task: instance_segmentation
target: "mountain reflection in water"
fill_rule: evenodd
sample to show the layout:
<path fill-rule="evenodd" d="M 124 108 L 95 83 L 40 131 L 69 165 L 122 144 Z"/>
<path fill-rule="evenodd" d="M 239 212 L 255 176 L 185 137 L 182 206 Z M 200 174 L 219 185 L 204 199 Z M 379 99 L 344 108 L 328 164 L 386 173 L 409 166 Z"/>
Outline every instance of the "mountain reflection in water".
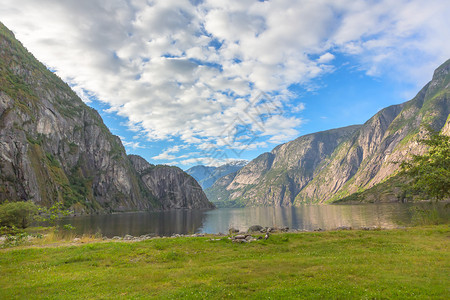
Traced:
<path fill-rule="evenodd" d="M 175 210 L 159 212 L 143 212 L 88 216 L 65 218 L 61 221 L 62 225 L 70 223 L 78 234 L 99 232 L 103 235 L 108 237 L 129 235 L 138 236 L 145 234 L 153 234 L 161 236 L 169 236 L 175 234 L 214 233 L 227 233 L 230 226 L 245 231 L 252 225 L 260 225 L 266 227 L 282 227 L 287 226 L 292 229 L 305 230 L 310 231 L 320 229 L 328 230 L 343 226 L 349 226 L 353 228 L 370 227 L 392 228 L 410 224 L 413 219 L 413 206 L 419 206 L 428 209 L 433 209 L 441 213 L 448 213 L 448 208 L 436 210 L 436 205 L 420 204 L 384 203 L 386 204 L 328 205 L 304 205 L 297 207 L 259 207 L 237 208 L 223 208 L 212 210 Z"/>

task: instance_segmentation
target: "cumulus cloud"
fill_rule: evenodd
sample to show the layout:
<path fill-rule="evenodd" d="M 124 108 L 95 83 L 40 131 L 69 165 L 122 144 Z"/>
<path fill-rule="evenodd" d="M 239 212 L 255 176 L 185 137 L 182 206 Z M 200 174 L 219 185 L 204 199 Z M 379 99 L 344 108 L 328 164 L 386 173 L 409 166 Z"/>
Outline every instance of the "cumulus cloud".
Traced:
<path fill-rule="evenodd" d="M 174 155 L 172 155 L 164 151 L 163 152 L 156 156 L 152 157 L 153 159 L 158 160 L 163 160 L 168 161 L 166 160 L 172 161 L 178 158 Z"/>
<path fill-rule="evenodd" d="M 147 148 L 139 143 L 141 142 L 130 142 L 122 140 L 122 144 L 126 147 L 129 148 L 134 149 L 143 148 L 141 149 Z"/>
<path fill-rule="evenodd" d="M 320 56 L 318 60 L 316 61 L 319 63 L 328 63 L 332 61 L 335 57 L 334 55 L 328 52 Z"/>
<path fill-rule="evenodd" d="M 189 155 L 185 155 L 177 156 L 172 154 L 174 154 L 180 152 L 180 150 L 188 148 L 188 146 L 186 145 L 177 145 L 164 149 L 163 152 L 156 156 L 152 157 L 153 159 L 157 160 L 172 161 L 176 159 L 181 159 L 189 157 Z"/>
<path fill-rule="evenodd" d="M 255 100 L 263 94 L 270 98 L 272 110 L 283 112 L 293 107 L 291 101 L 295 96 L 288 91 L 291 85 L 302 85 L 307 89 L 312 88 L 311 80 L 333 70 L 332 64 L 337 54 L 353 56 L 369 74 L 376 76 L 389 70 L 394 74 L 407 74 L 419 85 L 429 78 L 432 69 L 447 58 L 450 51 L 450 25 L 448 19 L 450 8 L 446 0 L 389 0 L 379 1 L 357 0 L 325 0 L 321 1 L 291 0 L 258 1 L 242 0 L 211 0 L 199 1 L 177 0 L 146 1 L 141 0 L 3 0 L 0 9 L 0 18 L 37 57 L 73 86 L 84 102 L 94 97 L 110 105 L 110 111 L 126 118 L 128 127 L 151 141 L 169 140 L 175 137 L 186 143 L 200 146 L 210 144 L 219 147 L 244 148 L 244 136 L 258 135 L 265 140 L 256 146 L 282 142 L 297 136 L 302 122 L 300 116 L 267 112 Z M 176 160 L 174 147 L 158 155 L 153 159 Z M 297 103 L 297 108 L 290 112 L 300 112 L 305 106 Z M 139 142 L 131 143 L 128 147 L 140 147 Z"/>
<path fill-rule="evenodd" d="M 138 142 L 131 142 L 127 141 L 125 137 L 121 136 L 119 136 L 123 145 L 127 148 L 133 149 L 133 150 L 141 148 L 142 149 L 147 148 L 144 146 L 140 144 L 142 143 Z"/>

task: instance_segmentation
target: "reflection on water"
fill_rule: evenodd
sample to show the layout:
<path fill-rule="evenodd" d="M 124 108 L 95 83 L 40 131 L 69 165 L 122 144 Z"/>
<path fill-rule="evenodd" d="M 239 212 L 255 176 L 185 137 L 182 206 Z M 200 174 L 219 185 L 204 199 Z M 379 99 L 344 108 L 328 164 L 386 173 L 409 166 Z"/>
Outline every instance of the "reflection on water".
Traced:
<path fill-rule="evenodd" d="M 183 234 L 196 233 L 203 223 L 206 216 L 205 211 L 197 210 L 171 210 L 173 211 L 125 213 L 109 215 L 86 216 L 78 217 L 64 218 L 60 224 L 70 224 L 75 227 L 75 231 L 80 234 L 87 233 L 94 233 L 99 232 L 104 236 L 108 237 L 129 235 L 138 236 L 151 233 L 162 236 L 168 236 L 176 233 Z"/>
<path fill-rule="evenodd" d="M 77 233 L 94 233 L 99 231 L 106 237 L 130 235 L 137 236 L 150 233 L 162 236 L 175 234 L 210 233 L 226 233 L 231 226 L 241 230 L 245 230 L 252 225 L 258 225 L 270 227 L 278 227 L 287 226 L 292 229 L 307 230 L 326 229 L 334 229 L 341 226 L 350 226 L 355 228 L 376 226 L 386 228 L 392 228 L 402 224 L 408 225 L 411 221 L 412 215 L 411 206 L 416 204 L 388 203 L 384 204 L 334 205 L 305 205 L 298 207 L 265 207 L 243 208 L 224 208 L 206 211 L 202 210 L 178 210 L 159 212 L 126 213 L 112 215 L 90 216 L 66 218 L 62 220 L 62 224 L 72 224 L 76 229 Z"/>
<path fill-rule="evenodd" d="M 350 226 L 355 228 L 376 226 L 380 227 L 391 228 L 398 225 L 393 222 L 393 214 L 400 220 L 405 220 L 409 217 L 409 212 L 404 205 L 392 204 L 384 205 L 305 205 L 297 207 L 261 207 L 238 209 L 221 209 L 207 212 L 207 217 L 201 231 L 210 233 L 217 232 L 226 232 L 229 227 L 234 227 L 241 230 L 245 230 L 250 226 L 256 224 L 263 226 L 274 227 L 288 226 L 290 228 L 303 230 L 330 229 L 334 229 L 341 226 Z"/>

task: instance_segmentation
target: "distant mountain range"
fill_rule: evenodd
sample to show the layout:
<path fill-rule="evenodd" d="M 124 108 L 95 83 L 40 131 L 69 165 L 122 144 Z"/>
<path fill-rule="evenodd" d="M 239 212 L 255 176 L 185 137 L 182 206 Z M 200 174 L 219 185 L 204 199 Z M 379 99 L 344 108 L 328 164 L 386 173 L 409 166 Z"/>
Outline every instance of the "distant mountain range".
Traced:
<path fill-rule="evenodd" d="M 203 189 L 206 189 L 210 187 L 220 178 L 231 173 L 238 171 L 249 162 L 245 160 L 237 160 L 217 167 L 198 165 L 190 168 L 186 170 L 186 174 L 187 173 L 196 179 Z"/>
<path fill-rule="evenodd" d="M 106 213 L 120 211 L 155 210 L 177 208 L 213 208 L 195 179 L 176 167 L 150 165 L 140 156 L 128 156 L 119 138 L 111 134 L 96 111 L 86 106 L 70 87 L 33 57 L 4 25 L 0 24 L 0 202 L 28 200 L 44 205 L 50 205 L 59 201 L 77 213 Z"/>
<path fill-rule="evenodd" d="M 417 143 L 417 138 L 423 134 L 422 125 L 426 124 L 450 136 L 450 59 L 435 70 L 432 80 L 410 101 L 385 108 L 372 117 L 364 124 L 335 129 L 306 135 L 276 147 L 270 152 L 262 154 L 238 171 L 229 174 L 216 181 L 213 186 L 206 190 L 207 197 L 219 206 L 291 206 L 303 203 L 317 203 L 332 202 L 344 198 L 359 201 L 402 201 L 399 186 L 402 181 L 397 175 L 398 163 L 412 154 L 422 153 L 427 150 Z"/>

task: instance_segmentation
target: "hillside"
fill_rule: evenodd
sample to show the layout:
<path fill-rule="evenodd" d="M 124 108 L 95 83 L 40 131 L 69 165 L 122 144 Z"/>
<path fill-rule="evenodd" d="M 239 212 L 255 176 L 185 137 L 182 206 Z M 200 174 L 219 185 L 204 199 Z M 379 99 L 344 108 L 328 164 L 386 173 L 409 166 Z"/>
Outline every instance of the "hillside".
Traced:
<path fill-rule="evenodd" d="M 206 197 L 201 187 L 194 178 L 179 168 L 174 166 L 156 165 L 151 164 L 141 157 L 136 155 L 128 155 L 129 159 L 145 185 L 160 202 L 163 209 L 177 209 L 182 208 L 189 209 L 214 208 L 214 205 L 206 200 Z"/>
<path fill-rule="evenodd" d="M 186 174 L 187 173 L 196 179 L 203 189 L 206 189 L 212 186 L 218 179 L 231 173 L 237 172 L 239 170 L 247 164 L 247 161 L 241 160 L 242 161 L 237 161 L 225 164 L 218 167 L 198 165 L 190 168 L 186 170 Z"/>
<path fill-rule="evenodd" d="M 207 208 L 212 207 L 203 193 L 187 191 L 181 195 L 175 192 L 181 190 L 173 180 L 168 184 L 166 179 L 171 176 L 183 176 L 191 179 L 188 188 L 201 189 L 191 177 L 180 170 L 162 166 L 158 169 L 165 171 L 152 176 L 155 185 L 165 185 L 168 193 L 174 193 L 170 202 L 166 196 L 162 197 L 155 188 L 150 186 L 143 180 L 127 155 L 119 138 L 111 134 L 96 111 L 83 103 L 70 87 L 33 57 L 4 25 L 0 24 L 0 202 L 11 201 L 29 200 L 42 205 L 49 205 L 58 201 L 78 213 L 88 213 L 175 208 Z M 195 195 L 195 199 L 186 198 L 186 195 Z"/>
<path fill-rule="evenodd" d="M 425 123 L 446 134 L 450 134 L 449 116 L 450 110 L 450 59 L 435 71 L 433 78 L 411 101 L 388 107 L 380 111 L 364 124 L 321 132 L 304 136 L 275 148 L 271 152 L 262 154 L 239 171 L 219 179 L 206 193 L 210 200 L 222 206 L 238 206 L 273 205 L 290 206 L 305 203 L 314 203 L 331 202 L 348 196 L 357 192 L 362 192 L 378 184 L 382 184 L 395 174 L 398 168 L 398 162 L 413 154 L 423 153 L 426 149 L 415 141 L 423 133 L 421 127 Z M 397 185 L 391 181 L 387 184 L 395 188 L 379 187 L 375 190 L 384 191 L 374 201 L 393 201 L 402 200 L 396 195 Z"/>

